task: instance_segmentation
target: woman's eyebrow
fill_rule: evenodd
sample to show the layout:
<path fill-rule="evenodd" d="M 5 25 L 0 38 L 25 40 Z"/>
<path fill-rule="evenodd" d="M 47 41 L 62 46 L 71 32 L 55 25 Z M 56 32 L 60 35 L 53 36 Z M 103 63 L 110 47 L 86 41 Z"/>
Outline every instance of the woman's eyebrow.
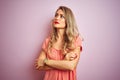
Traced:
<path fill-rule="evenodd" d="M 59 14 L 64 16 L 64 14 L 61 13 Z M 60 13 L 55 13 L 58 14 Z"/>

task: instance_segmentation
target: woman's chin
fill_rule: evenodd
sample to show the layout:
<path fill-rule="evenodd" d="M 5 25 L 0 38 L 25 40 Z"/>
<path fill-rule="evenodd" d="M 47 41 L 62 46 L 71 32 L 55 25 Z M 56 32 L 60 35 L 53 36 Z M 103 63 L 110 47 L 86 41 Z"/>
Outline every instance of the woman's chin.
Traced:
<path fill-rule="evenodd" d="M 66 27 L 54 26 L 54 28 L 60 29 L 64 29 Z"/>

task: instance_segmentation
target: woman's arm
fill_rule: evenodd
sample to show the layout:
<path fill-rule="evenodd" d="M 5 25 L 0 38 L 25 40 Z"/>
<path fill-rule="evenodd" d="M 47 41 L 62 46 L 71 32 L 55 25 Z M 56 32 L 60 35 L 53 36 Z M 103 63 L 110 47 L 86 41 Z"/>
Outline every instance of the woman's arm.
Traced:
<path fill-rule="evenodd" d="M 51 67 L 44 65 L 46 66 L 41 66 L 37 69 L 40 70 L 48 70 L 55 69 Z"/>
<path fill-rule="evenodd" d="M 35 65 L 36 69 L 41 70 L 49 70 L 54 68 L 48 66 L 44 64 L 44 59 L 46 59 L 45 51 L 42 50 L 38 58 L 35 63 Z"/>
<path fill-rule="evenodd" d="M 46 65 L 47 65 L 54 68 L 58 69 L 67 70 L 74 70 L 76 68 L 78 61 L 80 57 L 80 47 L 78 47 L 72 52 L 74 53 L 78 56 L 73 60 L 72 61 L 64 60 L 46 60 L 44 61 Z"/>

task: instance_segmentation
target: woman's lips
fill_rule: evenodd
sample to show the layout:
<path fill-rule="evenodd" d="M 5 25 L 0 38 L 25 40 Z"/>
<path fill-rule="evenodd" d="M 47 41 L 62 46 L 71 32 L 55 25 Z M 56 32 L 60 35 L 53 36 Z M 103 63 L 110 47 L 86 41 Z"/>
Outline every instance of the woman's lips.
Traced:
<path fill-rule="evenodd" d="M 56 21 L 53 23 L 58 24 L 60 23 Z"/>

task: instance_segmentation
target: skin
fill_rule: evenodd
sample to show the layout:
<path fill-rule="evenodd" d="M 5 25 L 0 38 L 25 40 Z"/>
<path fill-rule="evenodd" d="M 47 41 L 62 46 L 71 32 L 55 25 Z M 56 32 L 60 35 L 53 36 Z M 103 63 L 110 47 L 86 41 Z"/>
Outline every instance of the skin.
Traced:
<path fill-rule="evenodd" d="M 38 58 L 35 63 L 36 69 L 41 70 L 57 69 L 64 70 L 74 70 L 76 68 L 78 61 L 80 57 L 80 47 L 77 47 L 77 48 L 69 52 L 68 51 L 64 59 L 65 60 L 46 60 L 46 57 L 45 52 L 46 51 L 42 50 Z M 64 15 L 63 11 L 59 9 L 56 13 L 54 18 L 53 20 L 53 24 L 56 29 L 57 27 L 58 36 L 57 40 L 53 45 L 54 48 L 58 50 L 60 50 L 62 47 L 63 39 L 63 35 L 65 31 L 66 24 Z M 54 23 L 56 22 L 60 23 L 58 24 Z"/>
<path fill-rule="evenodd" d="M 65 20 L 65 16 L 62 10 L 58 10 L 55 14 L 55 16 L 53 20 L 53 24 L 55 28 L 59 29 L 63 29 L 63 31 L 66 25 Z M 54 22 L 58 22 L 60 24 L 55 24 Z"/>

